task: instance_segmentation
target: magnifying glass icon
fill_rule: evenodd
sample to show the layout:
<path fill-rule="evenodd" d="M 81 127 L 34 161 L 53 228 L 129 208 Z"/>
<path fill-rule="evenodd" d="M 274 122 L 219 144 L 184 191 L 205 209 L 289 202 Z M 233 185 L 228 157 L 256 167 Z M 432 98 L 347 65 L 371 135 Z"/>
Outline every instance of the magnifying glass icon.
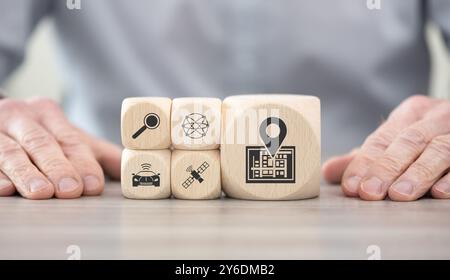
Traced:
<path fill-rule="evenodd" d="M 159 126 L 160 122 L 160 119 L 158 115 L 154 113 L 149 113 L 151 114 L 147 114 L 144 119 L 144 125 L 137 131 L 132 135 L 132 138 L 135 139 L 141 135 L 146 129 L 155 129 Z"/>

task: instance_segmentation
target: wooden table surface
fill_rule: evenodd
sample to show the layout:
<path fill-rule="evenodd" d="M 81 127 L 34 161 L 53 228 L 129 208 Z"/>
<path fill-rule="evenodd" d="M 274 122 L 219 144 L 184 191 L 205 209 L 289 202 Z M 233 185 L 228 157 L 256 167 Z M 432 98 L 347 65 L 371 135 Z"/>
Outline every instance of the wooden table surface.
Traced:
<path fill-rule="evenodd" d="M 409 203 L 403 203 L 387 201 L 369 202 L 345 198 L 337 186 L 322 185 L 320 198 L 302 201 L 278 202 L 247 201 L 227 199 L 208 201 L 188 201 L 178 200 L 138 201 L 122 198 L 119 183 L 108 183 L 105 193 L 100 197 L 92 197 L 73 200 L 60 200 L 32 201 L 16 197 L 0 199 L 0 259 L 21 259 L 25 258 L 66 259 L 68 246 L 75 245 L 80 249 L 82 259 L 308 259 L 340 259 L 344 258 L 367 259 L 369 255 L 366 250 L 371 245 L 378 246 L 382 259 L 402 258 L 419 259 L 450 258 L 450 201 L 426 199 Z"/>

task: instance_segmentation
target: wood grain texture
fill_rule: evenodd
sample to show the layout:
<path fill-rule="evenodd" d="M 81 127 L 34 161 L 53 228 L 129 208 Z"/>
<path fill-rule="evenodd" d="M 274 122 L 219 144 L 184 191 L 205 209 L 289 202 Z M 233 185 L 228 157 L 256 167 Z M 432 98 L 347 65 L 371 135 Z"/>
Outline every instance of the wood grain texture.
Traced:
<path fill-rule="evenodd" d="M 171 99 L 162 97 L 142 97 L 138 98 L 125 98 L 122 104 L 121 121 L 121 131 L 122 143 L 125 148 L 132 149 L 146 150 L 153 149 L 165 149 L 169 148 L 171 144 L 170 127 Z M 152 129 L 146 128 L 140 135 L 133 139 L 133 135 L 145 125 L 144 121 L 149 114 L 156 114 L 159 118 L 159 123 L 156 128 Z"/>
<path fill-rule="evenodd" d="M 177 98 L 173 100 L 172 104 L 171 123 L 172 131 L 171 135 L 172 139 L 172 144 L 175 149 L 194 150 L 205 150 L 218 149 L 220 144 L 221 106 L 221 100 L 217 98 L 207 98 L 200 97 L 196 98 Z M 204 121 L 201 123 L 200 117 Z M 189 126 L 190 123 L 192 127 Z"/>
<path fill-rule="evenodd" d="M 125 149 L 122 155 L 121 178 L 122 192 L 125 197 L 133 199 L 162 199 L 171 197 L 170 178 L 170 172 L 171 150 L 152 150 L 146 151 Z"/>
<path fill-rule="evenodd" d="M 415 202 L 403 203 L 389 201 L 369 202 L 343 196 L 338 186 L 322 185 L 320 198 L 298 201 L 249 201 L 224 198 L 216 200 L 198 201 L 172 199 L 147 201 L 125 199 L 121 194 L 120 184 L 108 182 L 102 196 L 67 200 L 54 199 L 42 201 L 27 200 L 17 196 L 0 198 L 0 259 L 67 259 L 70 255 L 65 251 L 70 244 L 80 246 L 82 259 L 298 259 L 355 259 L 364 260 L 368 258 L 367 249 L 370 244 L 380 246 L 382 259 L 450 259 L 450 201 L 426 198 Z"/>
<path fill-rule="evenodd" d="M 223 102 L 222 111 L 222 126 L 221 155 L 222 183 L 223 191 L 229 196 L 234 198 L 264 200 L 290 200 L 310 198 L 319 195 L 320 173 L 320 102 L 318 98 L 311 96 L 275 94 L 277 95 L 262 95 L 234 96 L 226 98 Z M 264 155 L 260 156 L 253 169 L 249 167 L 250 150 L 261 150 L 261 154 L 265 153 L 266 148 L 261 139 L 260 126 L 268 117 L 276 117 L 284 121 L 287 127 L 287 133 L 281 144 L 281 148 L 274 157 L 270 156 L 269 160 L 270 164 L 282 164 L 286 166 L 290 160 L 278 160 L 277 157 L 290 157 L 282 153 L 290 153 L 293 158 L 290 162 L 294 170 L 293 175 L 285 177 L 291 178 L 290 183 L 282 182 L 278 180 L 258 182 L 248 180 L 250 171 L 262 167 Z M 285 175 L 289 168 L 280 168 Z M 281 153 L 283 148 L 287 149 L 294 146 L 288 151 Z M 262 174 L 270 171 L 258 170 Z M 273 124 L 268 132 L 273 128 Z"/>
<path fill-rule="evenodd" d="M 175 150 L 172 153 L 171 168 L 171 186 L 173 197 L 181 199 L 216 199 L 220 197 L 222 193 L 221 187 L 220 164 L 220 154 L 218 150 L 198 151 L 193 151 Z M 192 171 L 197 172 L 205 163 L 208 167 L 202 172 L 198 172 L 202 181 L 201 183 L 192 176 L 190 172 Z"/>

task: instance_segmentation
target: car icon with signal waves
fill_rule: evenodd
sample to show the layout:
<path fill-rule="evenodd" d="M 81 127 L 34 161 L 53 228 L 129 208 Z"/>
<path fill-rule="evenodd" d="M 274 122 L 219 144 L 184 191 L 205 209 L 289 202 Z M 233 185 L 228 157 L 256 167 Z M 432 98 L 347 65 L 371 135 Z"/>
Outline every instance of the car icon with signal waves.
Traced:
<path fill-rule="evenodd" d="M 146 170 L 137 173 L 133 173 L 132 181 L 132 185 L 133 187 L 144 186 L 150 186 L 159 187 L 160 185 L 160 173 L 156 173 L 152 171 Z"/>

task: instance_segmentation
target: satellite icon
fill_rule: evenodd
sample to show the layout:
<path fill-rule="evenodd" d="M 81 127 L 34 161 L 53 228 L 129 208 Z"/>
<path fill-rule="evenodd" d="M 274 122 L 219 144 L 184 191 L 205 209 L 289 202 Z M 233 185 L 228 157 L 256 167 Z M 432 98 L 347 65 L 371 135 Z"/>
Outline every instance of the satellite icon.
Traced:
<path fill-rule="evenodd" d="M 207 163 L 206 161 L 202 163 L 200 167 L 195 170 L 193 169 L 192 165 L 187 168 L 186 171 L 187 172 L 191 174 L 191 176 L 186 179 L 182 184 L 182 185 L 185 189 L 189 188 L 191 184 L 195 181 L 197 181 L 200 183 L 201 183 L 205 180 L 201 177 L 200 173 L 201 174 L 209 167 L 209 163 Z"/>

